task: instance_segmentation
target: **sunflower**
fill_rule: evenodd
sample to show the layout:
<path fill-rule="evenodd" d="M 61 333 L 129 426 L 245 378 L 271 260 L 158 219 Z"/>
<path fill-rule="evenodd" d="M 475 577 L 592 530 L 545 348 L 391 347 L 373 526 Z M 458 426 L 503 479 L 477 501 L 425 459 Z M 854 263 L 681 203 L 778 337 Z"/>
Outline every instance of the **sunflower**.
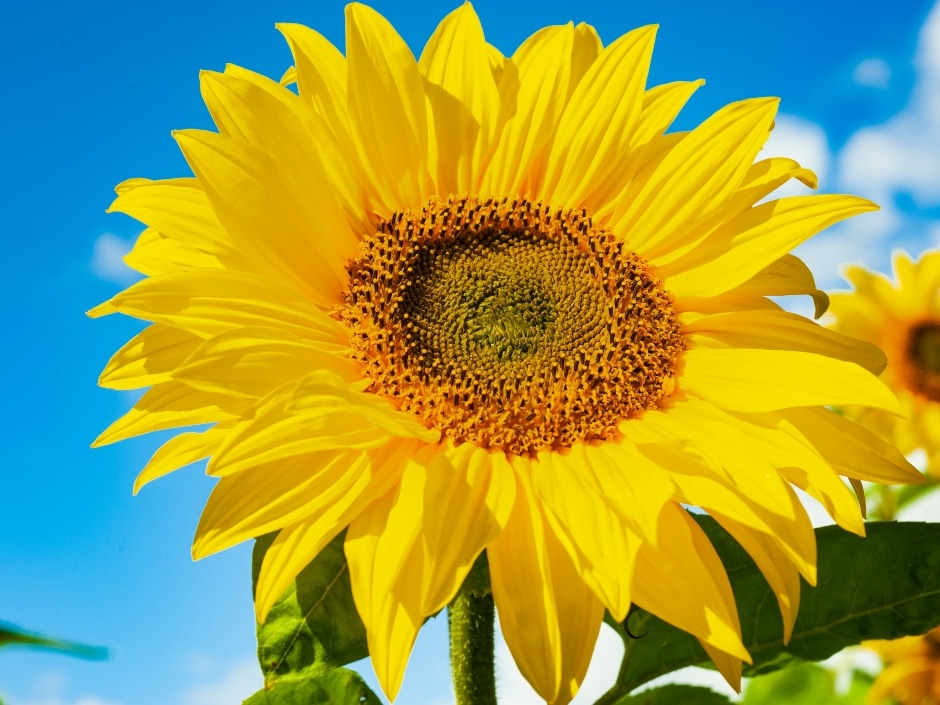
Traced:
<path fill-rule="evenodd" d="M 902 705 L 940 705 L 940 626 L 921 636 L 906 637 L 895 640 L 885 640 L 862 642 L 864 646 L 879 654 L 886 665 L 873 684 L 868 696 L 868 702 L 872 705 L 880 705 L 890 698 Z"/>
<path fill-rule="evenodd" d="M 872 409 L 847 407 L 846 415 L 874 431 L 907 454 L 920 448 L 927 452 L 929 474 L 940 480 L 940 251 L 926 252 L 916 263 L 903 251 L 894 254 L 894 281 L 880 274 L 856 265 L 846 268 L 845 275 L 854 288 L 854 292 L 833 294 L 832 299 L 833 329 L 876 344 L 886 352 L 888 361 L 883 380 L 894 390 L 906 412 L 902 418 Z"/>
<path fill-rule="evenodd" d="M 152 323 L 113 356 L 99 382 L 116 390 L 150 386 L 132 410 L 98 437 L 97 446 L 153 431 L 203 424 L 166 442 L 142 471 L 134 488 L 204 457 L 217 481 L 197 528 L 192 554 L 200 558 L 261 534 L 279 530 L 257 578 L 256 611 L 260 621 L 300 570 L 343 530 L 354 599 L 367 631 L 371 662 L 386 693 L 394 699 L 421 622 L 453 600 L 475 560 L 485 551 L 502 632 L 522 673 L 547 702 L 567 703 L 584 677 L 605 609 L 622 621 L 633 603 L 697 637 L 728 679 L 737 685 L 746 652 L 726 571 L 686 506 L 705 509 L 749 551 L 775 589 L 788 635 L 797 612 L 800 578 L 816 581 L 814 531 L 792 487 L 814 495 L 848 531 L 865 532 L 856 499 L 839 476 L 883 482 L 907 482 L 919 476 L 892 446 L 823 406 L 858 403 L 898 414 L 898 401 L 875 375 L 885 364 L 880 350 L 781 310 L 767 296 L 807 294 L 826 306 L 807 267 L 788 250 L 836 221 L 876 208 L 866 200 L 843 194 L 795 197 L 755 204 L 792 177 L 813 186 L 816 177 L 789 158 L 755 159 L 773 126 L 777 99 L 748 99 L 722 108 L 690 132 L 665 132 L 702 80 L 645 87 L 656 27 L 638 28 L 605 47 L 588 24 L 539 29 L 508 58 L 487 43 L 475 11 L 466 3 L 442 20 L 418 60 L 383 16 L 355 3 L 346 7 L 346 56 L 308 27 L 282 24 L 295 64 L 280 83 L 235 66 L 201 74 L 202 95 L 219 130 L 173 133 L 196 177 L 122 183 L 112 207 L 148 225 L 126 261 L 148 277 L 91 311 L 92 316 L 120 312 Z"/>

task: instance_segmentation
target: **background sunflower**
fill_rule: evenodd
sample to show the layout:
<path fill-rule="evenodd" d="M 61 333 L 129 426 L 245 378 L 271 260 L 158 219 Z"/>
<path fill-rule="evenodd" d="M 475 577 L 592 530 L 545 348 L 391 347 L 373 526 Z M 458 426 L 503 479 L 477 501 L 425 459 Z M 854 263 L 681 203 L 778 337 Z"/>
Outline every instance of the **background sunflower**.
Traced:
<path fill-rule="evenodd" d="M 926 454 L 927 473 L 940 480 L 940 252 L 928 251 L 916 259 L 899 250 L 894 256 L 893 278 L 858 266 L 846 267 L 845 275 L 854 289 L 851 293 L 837 292 L 830 297 L 831 328 L 876 344 L 885 351 L 889 362 L 881 378 L 895 390 L 906 411 L 906 418 L 893 418 L 883 414 L 852 407 L 846 408 L 846 415 L 876 432 L 906 454 L 922 449 Z"/>

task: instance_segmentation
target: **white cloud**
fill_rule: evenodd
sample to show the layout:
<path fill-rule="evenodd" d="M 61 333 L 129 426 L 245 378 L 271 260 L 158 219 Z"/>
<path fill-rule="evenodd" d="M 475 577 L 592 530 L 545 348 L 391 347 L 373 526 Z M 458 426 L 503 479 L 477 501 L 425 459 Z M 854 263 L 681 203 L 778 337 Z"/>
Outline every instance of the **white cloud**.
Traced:
<path fill-rule="evenodd" d="M 910 194 L 919 206 L 934 206 L 940 204 L 940 100 L 940 2 L 930 13 L 921 31 L 915 61 L 917 81 L 906 107 L 884 123 L 859 130 L 848 141 L 838 157 L 838 177 L 841 186 L 883 204 L 891 203 L 898 193 Z"/>
<path fill-rule="evenodd" d="M 797 160 L 803 167 L 811 169 L 816 173 L 822 187 L 826 186 L 830 169 L 831 155 L 825 131 L 816 123 L 793 115 L 781 114 L 776 117 L 774 129 L 760 154 L 760 158 L 777 157 L 787 157 Z M 810 189 L 797 181 L 793 180 L 774 192 L 771 198 L 810 193 Z"/>
<path fill-rule="evenodd" d="M 225 676 L 216 681 L 190 687 L 185 692 L 182 699 L 182 705 L 231 705 L 235 703 L 240 703 L 263 687 L 263 679 L 256 660 L 246 659 L 236 663 Z"/>
<path fill-rule="evenodd" d="M 886 89 L 890 86 L 891 70 L 888 64 L 884 60 L 877 58 L 869 58 L 860 62 L 855 68 L 853 74 L 854 83 L 864 86 L 882 89 Z"/>
<path fill-rule="evenodd" d="M 114 701 L 103 699 L 94 695 L 86 694 L 74 699 L 65 695 L 67 680 L 60 671 L 47 671 L 37 679 L 33 696 L 28 698 L 19 698 L 11 695 L 7 697 L 4 693 L 4 702 L 10 705 L 121 705 Z"/>
<path fill-rule="evenodd" d="M 125 286 L 139 279 L 140 275 L 135 272 L 126 265 L 123 260 L 124 255 L 131 250 L 132 244 L 110 233 L 105 233 L 98 237 L 94 243 L 90 267 L 92 273 L 100 279 L 120 285 Z"/>

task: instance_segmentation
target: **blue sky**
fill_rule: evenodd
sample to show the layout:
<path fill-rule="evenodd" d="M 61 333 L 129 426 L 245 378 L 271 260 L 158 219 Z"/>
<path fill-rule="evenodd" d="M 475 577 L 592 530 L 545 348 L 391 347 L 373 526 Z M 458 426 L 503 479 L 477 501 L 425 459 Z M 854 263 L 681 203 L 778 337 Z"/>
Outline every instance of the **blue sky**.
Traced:
<path fill-rule="evenodd" d="M 29 651 L 0 652 L 0 693 L 13 705 L 229 705 L 257 687 L 249 577 L 250 546 L 245 545 L 195 564 L 188 558 L 191 538 L 211 482 L 198 466 L 176 473 L 131 496 L 132 479 L 162 439 L 148 437 L 93 451 L 88 446 L 99 432 L 133 403 L 133 395 L 97 389 L 94 381 L 110 355 L 140 326 L 129 319 L 88 320 L 83 313 L 130 281 L 118 258 L 142 227 L 124 216 L 104 214 L 116 183 L 133 176 L 161 178 L 190 174 L 169 133 L 173 128 L 212 127 L 198 91 L 198 72 L 234 62 L 278 78 L 291 61 L 288 49 L 272 25 L 281 21 L 309 24 L 343 47 L 343 5 L 337 2 L 167 2 L 4 3 L 0 12 L 0 63 L 5 69 L 5 97 L 0 115 L 0 235 L 5 255 L 0 260 L 0 310 L 7 332 L 0 347 L 0 369 L 7 370 L 1 432 L 6 451 L 0 476 L 0 620 L 114 649 L 111 660 L 95 664 Z M 821 172 L 823 191 L 852 190 L 882 202 L 883 213 L 825 236 L 804 251 L 825 286 L 838 286 L 838 262 L 859 259 L 885 269 L 892 246 L 906 246 L 913 254 L 940 242 L 940 16 L 928 0 L 881 2 L 797 0 L 776 4 L 745 1 L 628 3 L 546 0 L 476 3 L 488 40 L 507 53 L 539 26 L 571 20 L 591 22 L 607 43 L 636 25 L 661 24 L 650 81 L 706 78 L 676 127 L 690 127 L 727 101 L 773 94 L 783 98 L 777 131 L 766 151 L 795 156 Z M 440 705 L 450 702 L 443 620 L 436 620 L 422 633 L 399 702 Z M 428 2 L 420 13 L 409 3 L 382 1 L 375 6 L 393 22 L 416 53 L 453 2 Z M 502 678 L 508 702 L 521 703 L 525 697 L 508 671 Z"/>

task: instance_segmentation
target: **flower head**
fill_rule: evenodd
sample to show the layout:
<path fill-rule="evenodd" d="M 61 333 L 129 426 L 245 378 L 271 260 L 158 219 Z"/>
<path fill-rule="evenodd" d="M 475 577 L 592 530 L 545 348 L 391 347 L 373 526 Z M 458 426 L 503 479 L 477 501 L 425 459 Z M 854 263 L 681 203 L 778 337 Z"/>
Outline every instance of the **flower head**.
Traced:
<path fill-rule="evenodd" d="M 916 263 L 903 251 L 894 255 L 894 280 L 859 266 L 848 267 L 845 274 L 855 289 L 850 293 L 837 293 L 832 296 L 833 329 L 879 345 L 886 352 L 888 364 L 882 377 L 897 395 L 907 413 L 901 417 L 866 408 L 848 408 L 845 413 L 855 421 L 871 429 L 907 454 L 918 449 L 926 450 L 928 458 L 928 473 L 940 479 L 940 252 L 926 252 Z"/>
<path fill-rule="evenodd" d="M 199 523 L 193 551 L 198 558 L 264 533 L 280 531 L 264 559 L 255 594 L 259 620 L 306 564 L 343 529 L 353 594 L 367 631 L 372 663 L 387 694 L 394 698 L 422 621 L 452 601 L 475 560 L 485 549 L 502 631 L 522 672 L 547 702 L 567 703 L 584 676 L 604 611 L 622 620 L 634 603 L 696 636 L 732 683 L 747 658 L 728 578 L 716 553 L 684 504 L 708 510 L 752 554 L 776 592 L 788 632 L 797 612 L 800 576 L 815 581 L 815 535 L 793 487 L 810 492 L 846 529 L 864 533 L 857 501 L 839 476 L 900 483 L 918 475 L 895 449 L 823 405 L 859 404 L 898 413 L 897 400 L 875 376 L 885 362 L 880 350 L 780 310 L 767 296 L 805 294 L 826 305 L 806 266 L 788 251 L 828 225 L 875 207 L 861 198 L 828 194 L 759 202 L 792 177 L 813 185 L 816 177 L 789 158 L 755 159 L 772 128 L 777 101 L 766 97 L 727 105 L 690 132 L 665 132 L 701 80 L 645 87 L 656 28 L 642 27 L 604 47 L 592 26 L 546 26 L 506 58 L 489 44 L 469 3 L 444 18 L 417 60 L 386 20 L 364 5 L 347 6 L 346 57 L 308 27 L 280 25 L 294 53 L 297 92 L 240 67 L 202 74 L 202 92 L 219 132 L 185 130 L 175 134 L 195 178 L 124 182 L 112 207 L 148 224 L 127 261 L 148 276 L 91 313 L 121 312 L 153 323 L 114 356 L 101 377 L 103 386 L 152 388 L 96 441 L 101 444 L 156 430 L 211 423 L 209 430 L 181 433 L 162 446 L 134 487 L 207 456 L 209 474 L 219 478 Z"/>
<path fill-rule="evenodd" d="M 878 653 L 886 666 L 872 686 L 867 701 L 872 705 L 879 705 L 891 698 L 900 705 L 940 705 L 940 626 L 922 636 L 905 637 L 895 640 L 885 640 L 862 642 L 864 646 Z"/>

